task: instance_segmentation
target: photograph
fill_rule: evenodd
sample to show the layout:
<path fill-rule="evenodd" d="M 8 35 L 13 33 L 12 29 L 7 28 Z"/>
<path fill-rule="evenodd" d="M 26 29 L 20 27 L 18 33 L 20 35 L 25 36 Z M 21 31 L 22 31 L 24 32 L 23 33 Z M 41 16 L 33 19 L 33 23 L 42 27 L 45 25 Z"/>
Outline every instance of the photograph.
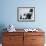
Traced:
<path fill-rule="evenodd" d="M 21 21 L 25 22 L 28 21 L 26 22 L 30 21 L 28 22 L 35 21 L 35 7 L 18 7 L 17 10 L 17 20 L 23 22 Z"/>

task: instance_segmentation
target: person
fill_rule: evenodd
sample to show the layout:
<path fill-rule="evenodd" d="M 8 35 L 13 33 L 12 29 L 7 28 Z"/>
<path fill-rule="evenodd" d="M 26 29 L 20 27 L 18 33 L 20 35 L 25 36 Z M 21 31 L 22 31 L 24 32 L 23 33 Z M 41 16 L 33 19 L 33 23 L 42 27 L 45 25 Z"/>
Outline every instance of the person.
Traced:
<path fill-rule="evenodd" d="M 27 12 L 26 19 L 31 19 L 33 11 L 33 9 L 30 9 L 28 14 Z"/>

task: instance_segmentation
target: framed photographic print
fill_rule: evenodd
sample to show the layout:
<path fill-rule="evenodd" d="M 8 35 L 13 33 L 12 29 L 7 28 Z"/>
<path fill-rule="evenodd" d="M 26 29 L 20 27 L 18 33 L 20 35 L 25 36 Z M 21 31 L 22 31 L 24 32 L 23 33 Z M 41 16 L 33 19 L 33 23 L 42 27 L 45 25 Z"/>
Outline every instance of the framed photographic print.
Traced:
<path fill-rule="evenodd" d="M 35 7 L 18 7 L 17 10 L 17 20 L 21 22 L 28 22 L 35 21 Z"/>

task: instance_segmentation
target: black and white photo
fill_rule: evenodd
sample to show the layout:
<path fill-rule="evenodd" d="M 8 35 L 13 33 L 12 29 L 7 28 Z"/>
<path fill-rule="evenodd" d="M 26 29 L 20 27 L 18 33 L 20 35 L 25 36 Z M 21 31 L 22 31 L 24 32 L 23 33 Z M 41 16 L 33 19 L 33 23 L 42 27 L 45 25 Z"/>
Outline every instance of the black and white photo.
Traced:
<path fill-rule="evenodd" d="M 28 21 L 26 22 L 30 21 L 28 22 L 35 21 L 35 7 L 18 7 L 17 10 L 17 20 L 22 22 L 23 20 L 23 22 Z"/>

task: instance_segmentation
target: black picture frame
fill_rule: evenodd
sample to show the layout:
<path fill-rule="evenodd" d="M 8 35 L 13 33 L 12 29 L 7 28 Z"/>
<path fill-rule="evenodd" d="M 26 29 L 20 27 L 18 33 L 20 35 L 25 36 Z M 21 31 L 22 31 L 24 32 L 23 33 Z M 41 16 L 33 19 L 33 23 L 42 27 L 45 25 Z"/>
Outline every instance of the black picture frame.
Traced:
<path fill-rule="evenodd" d="M 17 7 L 17 21 L 22 22 L 34 22 L 35 20 L 35 7 Z"/>

